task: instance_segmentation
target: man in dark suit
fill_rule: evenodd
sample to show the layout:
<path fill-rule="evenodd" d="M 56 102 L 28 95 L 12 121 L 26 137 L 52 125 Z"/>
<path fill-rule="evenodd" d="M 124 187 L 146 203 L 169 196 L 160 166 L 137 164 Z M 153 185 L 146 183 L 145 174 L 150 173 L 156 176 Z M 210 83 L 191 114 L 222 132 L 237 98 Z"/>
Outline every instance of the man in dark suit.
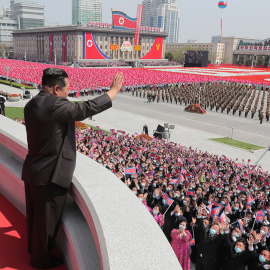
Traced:
<path fill-rule="evenodd" d="M 59 227 L 68 189 L 71 183 L 76 161 L 75 126 L 75 121 L 80 121 L 108 109 L 112 106 L 112 101 L 120 90 L 123 82 L 123 73 L 116 74 L 109 92 L 95 99 L 80 103 L 72 103 L 66 98 L 69 93 L 69 83 L 67 73 L 61 69 L 50 68 L 43 71 L 42 84 L 42 91 L 30 101 L 26 105 L 24 111 L 28 145 L 28 153 L 23 166 L 22 179 L 25 183 L 26 206 L 28 239 L 28 250 L 31 255 L 31 263 L 33 267 L 44 269 L 56 267 L 62 264 L 62 260 L 53 256 L 50 252 Z"/>

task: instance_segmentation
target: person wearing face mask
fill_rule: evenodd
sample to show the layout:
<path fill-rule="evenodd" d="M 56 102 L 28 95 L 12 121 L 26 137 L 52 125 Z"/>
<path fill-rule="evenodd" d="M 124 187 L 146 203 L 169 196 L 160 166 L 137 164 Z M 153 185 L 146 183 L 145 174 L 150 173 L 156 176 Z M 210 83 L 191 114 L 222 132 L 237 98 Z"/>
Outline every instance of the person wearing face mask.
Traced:
<path fill-rule="evenodd" d="M 147 205 L 152 208 L 157 204 L 161 205 L 162 203 L 162 199 L 161 192 L 159 188 L 155 188 L 152 194 L 152 197 L 151 194 L 148 196 Z"/>
<path fill-rule="evenodd" d="M 163 227 L 163 231 L 169 242 L 171 242 L 172 238 L 171 237 L 171 231 L 174 229 L 178 228 L 179 223 L 186 218 L 183 217 L 183 212 L 179 205 L 178 205 L 174 203 L 171 207 L 172 211 L 168 210 L 168 213 L 166 213 L 165 218 L 165 222 Z M 174 209 L 173 206 L 173 205 L 175 205 Z"/>
<path fill-rule="evenodd" d="M 159 225 L 161 228 L 164 224 L 164 214 L 163 216 L 160 212 L 160 205 L 155 205 L 152 211 L 151 212 L 152 215 L 156 221 Z"/>
<path fill-rule="evenodd" d="M 179 223 L 179 229 L 176 229 L 172 230 L 171 234 L 172 240 L 171 245 L 176 255 L 183 270 L 190 270 L 190 248 L 189 243 L 192 238 L 192 236 L 188 230 L 186 229 L 187 227 L 187 222 L 188 221 L 184 220 Z"/>
<path fill-rule="evenodd" d="M 225 257 L 223 262 L 222 265 L 222 270 L 244 270 L 245 268 L 248 264 L 251 256 L 252 256 L 253 246 L 253 237 L 251 236 L 249 241 L 248 239 L 249 247 L 247 250 L 246 248 L 247 244 L 245 239 L 241 237 L 238 238 L 235 243 L 230 246 L 230 249 L 227 250 L 224 257 Z M 226 242 L 229 246 L 231 243 Z"/>
<path fill-rule="evenodd" d="M 221 224 L 215 224 L 210 227 L 210 229 L 204 227 L 202 219 L 197 219 L 196 223 L 198 224 L 198 229 L 199 233 L 195 241 L 199 241 L 196 262 L 196 270 L 215 270 L 220 269 L 221 265 L 221 259 L 222 255 L 221 253 L 224 240 L 224 234 L 220 234 L 220 230 L 224 230 L 223 225 Z"/>
<path fill-rule="evenodd" d="M 248 270 L 261 270 L 270 269 L 270 253 L 268 250 L 264 249 L 258 254 L 255 252 L 253 252 L 253 255 L 251 259 L 250 258 L 250 263 L 248 267 Z"/>

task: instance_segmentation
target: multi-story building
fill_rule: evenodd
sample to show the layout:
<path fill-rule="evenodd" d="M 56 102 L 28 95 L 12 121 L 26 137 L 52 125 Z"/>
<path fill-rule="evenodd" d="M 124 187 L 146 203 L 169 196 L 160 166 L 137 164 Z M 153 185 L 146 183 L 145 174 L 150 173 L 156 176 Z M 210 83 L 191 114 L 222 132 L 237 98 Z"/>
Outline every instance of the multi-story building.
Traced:
<path fill-rule="evenodd" d="M 10 4 L 12 17 L 17 21 L 18 25 L 18 29 L 24 29 L 36 27 L 44 27 L 44 6 L 38 3 L 29 1 L 13 0 L 11 0 Z"/>
<path fill-rule="evenodd" d="M 142 21 L 142 25 L 145 26 L 156 27 L 160 28 L 168 34 L 167 41 L 169 43 L 177 43 L 179 38 L 180 16 L 180 10 L 177 4 L 176 0 L 143 0 L 142 4 L 144 7 Z"/>
<path fill-rule="evenodd" d="M 0 15 L 0 43 L 2 47 L 1 53 L 4 57 L 12 55 L 13 51 L 13 37 L 11 33 L 19 28 L 18 27 L 17 21 L 12 18 L 11 14 L 11 10 L 8 8 L 3 8 L 3 10 Z"/>
<path fill-rule="evenodd" d="M 167 33 L 161 32 L 141 31 L 139 46 L 133 46 L 134 42 L 134 31 L 96 27 L 92 27 L 81 25 L 76 25 L 72 26 L 64 26 L 33 29 L 18 30 L 13 32 L 14 46 L 14 58 L 24 58 L 26 54 L 28 60 L 47 62 L 75 62 L 78 60 L 96 60 L 100 59 L 125 60 L 132 62 L 134 60 L 139 60 L 146 56 L 150 51 L 151 53 L 147 59 L 164 59 Z"/>
<path fill-rule="evenodd" d="M 72 0 L 72 23 L 73 25 L 77 24 L 81 24 L 84 25 L 89 23 L 89 21 L 94 22 L 102 22 L 102 4 L 103 4 L 101 0 Z"/>
<path fill-rule="evenodd" d="M 170 52 L 176 51 L 180 49 L 182 49 L 193 50 L 191 49 L 197 50 L 208 51 L 209 53 L 209 61 L 213 64 L 219 64 L 224 63 L 225 49 L 225 44 L 223 43 L 199 43 L 195 42 L 197 43 L 167 43 L 166 46 L 166 51 L 172 51 Z"/>
<path fill-rule="evenodd" d="M 212 36 L 211 41 L 211 43 L 221 43 L 221 35 L 215 35 L 217 36 Z"/>

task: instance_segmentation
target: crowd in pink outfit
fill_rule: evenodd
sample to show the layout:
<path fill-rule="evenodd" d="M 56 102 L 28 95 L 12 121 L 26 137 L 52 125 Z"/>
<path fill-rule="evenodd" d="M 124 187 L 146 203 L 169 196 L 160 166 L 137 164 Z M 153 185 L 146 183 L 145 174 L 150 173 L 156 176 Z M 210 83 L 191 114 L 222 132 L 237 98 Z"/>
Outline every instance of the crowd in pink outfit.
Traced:
<path fill-rule="evenodd" d="M 120 68 L 90 68 L 92 69 L 84 68 L 74 68 L 63 66 L 56 66 L 32 62 L 27 62 L 16 60 L 4 59 L 0 59 L 0 77 L 3 77 L 7 75 L 15 80 L 21 80 L 22 82 L 40 85 L 43 69 L 50 67 L 55 67 L 64 69 L 69 75 L 70 86 L 70 90 L 78 91 L 83 89 L 87 89 L 109 87 L 116 72 L 123 72 L 125 80 L 124 81 L 123 86 L 153 85 L 160 85 L 170 83 L 176 83 L 180 82 L 185 83 L 190 83 L 195 82 L 200 83 L 220 81 L 230 81 L 242 83 L 265 84 L 270 84 L 270 81 L 264 81 L 265 76 L 255 75 L 257 74 L 241 77 L 228 77 L 212 76 L 197 74 L 188 74 L 154 70 L 148 69 Z M 6 67 L 10 67 L 7 74 L 5 70 Z"/>

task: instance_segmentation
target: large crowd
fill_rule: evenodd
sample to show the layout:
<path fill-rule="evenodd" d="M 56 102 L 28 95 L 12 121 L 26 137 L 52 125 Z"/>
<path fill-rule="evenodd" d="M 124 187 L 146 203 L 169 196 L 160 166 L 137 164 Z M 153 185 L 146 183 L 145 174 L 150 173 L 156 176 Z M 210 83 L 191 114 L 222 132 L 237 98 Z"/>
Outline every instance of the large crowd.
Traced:
<path fill-rule="evenodd" d="M 233 82 L 217 82 L 213 83 L 188 83 L 190 84 L 181 83 L 161 85 L 156 87 L 154 86 L 136 87 L 130 88 L 133 96 L 145 98 L 150 102 L 161 102 L 177 103 L 186 105 L 193 104 L 199 104 L 206 110 L 215 110 L 223 113 L 225 111 L 228 115 L 231 111 L 234 116 L 237 111 L 241 117 L 242 112 L 246 117 L 250 114 L 251 118 L 253 118 L 257 111 L 259 120 L 262 122 L 264 118 L 269 122 L 270 110 L 270 103 L 269 86 L 258 86 L 250 84 L 241 84 Z"/>
<path fill-rule="evenodd" d="M 168 143 L 164 141 L 136 134 L 131 136 L 122 131 L 111 130 L 109 135 L 103 131 L 88 128 L 84 130 L 76 129 L 77 150 L 91 158 L 115 174 L 122 182 L 126 184 L 138 199 L 144 204 L 163 231 L 171 245 L 181 265 L 184 270 L 190 269 L 190 261 L 195 262 L 197 270 L 214 270 L 221 269 L 240 270 L 248 267 L 249 270 L 270 269 L 270 245 L 269 232 L 270 218 L 269 185 L 270 175 L 259 167 L 249 164 L 249 160 L 235 161 L 225 156 L 220 156 L 185 147 L 175 143 Z"/>
<path fill-rule="evenodd" d="M 125 79 L 122 86 L 130 87 L 150 85 L 154 86 L 167 84 L 186 83 L 184 84 L 195 83 L 193 82 L 203 84 L 209 82 L 221 82 L 221 81 L 241 83 L 248 84 L 246 83 L 269 85 L 270 82 L 264 79 L 269 75 L 263 75 L 256 72 L 241 76 L 217 76 L 203 75 L 198 72 L 197 74 L 181 73 L 162 71 L 144 68 L 139 69 L 125 68 L 74 68 L 37 63 L 6 59 L 1 59 L 0 64 L 0 77 L 8 76 L 17 82 L 28 84 L 36 84 L 37 86 L 41 84 L 42 71 L 46 68 L 51 67 L 62 68 L 69 74 L 70 84 L 70 90 L 78 91 L 83 90 L 87 90 L 106 87 L 110 87 L 111 82 L 116 72 L 123 72 Z M 213 70 L 217 67 L 212 67 L 209 69 Z M 6 67 L 10 67 L 8 71 L 6 71 Z"/>

